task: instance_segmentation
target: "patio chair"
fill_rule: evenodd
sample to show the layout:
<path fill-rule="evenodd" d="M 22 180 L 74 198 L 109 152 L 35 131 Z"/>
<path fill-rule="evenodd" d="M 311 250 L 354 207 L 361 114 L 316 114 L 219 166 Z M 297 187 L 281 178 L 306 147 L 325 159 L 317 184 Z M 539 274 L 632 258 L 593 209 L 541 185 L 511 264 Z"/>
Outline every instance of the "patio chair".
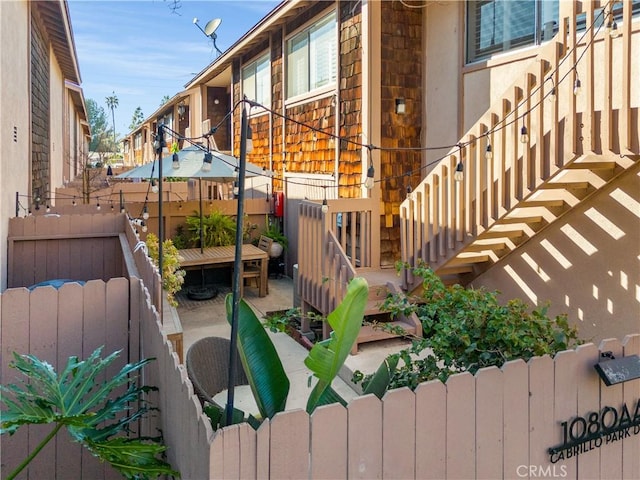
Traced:
<path fill-rule="evenodd" d="M 243 290 L 246 280 L 247 286 L 251 281 L 251 279 L 255 279 L 256 287 L 260 289 L 261 276 L 260 263 L 256 261 L 248 261 L 244 263 L 243 269 L 241 291 L 241 296 L 243 296 Z M 274 240 L 261 234 L 257 247 L 269 254 L 273 241 Z M 268 281 L 265 287 L 265 291 L 268 295 Z"/>
<path fill-rule="evenodd" d="M 186 358 L 186 366 L 188 375 L 194 387 L 194 391 L 202 403 L 206 402 L 213 403 L 213 397 L 218 393 L 228 388 L 229 358 L 230 340 L 225 338 L 212 336 L 199 339 L 189 348 Z M 237 366 L 234 385 L 245 385 L 249 383 L 238 354 L 237 359 Z"/>

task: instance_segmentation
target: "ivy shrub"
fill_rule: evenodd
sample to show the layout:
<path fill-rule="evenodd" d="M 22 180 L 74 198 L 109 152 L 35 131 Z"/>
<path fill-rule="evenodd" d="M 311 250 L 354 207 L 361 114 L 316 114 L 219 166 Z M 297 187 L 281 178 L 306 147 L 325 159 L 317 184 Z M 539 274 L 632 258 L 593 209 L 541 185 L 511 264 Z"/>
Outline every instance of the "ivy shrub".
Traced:
<path fill-rule="evenodd" d="M 532 357 L 547 354 L 552 355 L 580 343 L 576 329 L 568 325 L 566 313 L 552 318 L 547 316 L 548 304 L 534 309 L 518 298 L 501 305 L 497 299 L 498 292 L 492 292 L 485 289 L 467 289 L 459 285 L 445 286 L 439 277 L 427 266 L 421 265 L 413 269 L 413 274 L 423 279 L 423 295 L 411 301 L 403 295 L 391 295 L 385 301 L 381 308 L 394 314 L 415 312 L 421 321 L 423 329 L 423 338 L 414 338 L 411 347 L 391 356 L 401 360 L 390 381 L 389 388 L 407 386 L 413 389 L 423 382 L 437 378 L 444 382 L 450 375 L 461 372 L 475 373 L 481 368 L 491 366 L 501 366 L 509 360 L 518 359 L 528 360 Z M 357 373 L 354 379 L 358 381 L 363 379 L 361 374 Z"/>

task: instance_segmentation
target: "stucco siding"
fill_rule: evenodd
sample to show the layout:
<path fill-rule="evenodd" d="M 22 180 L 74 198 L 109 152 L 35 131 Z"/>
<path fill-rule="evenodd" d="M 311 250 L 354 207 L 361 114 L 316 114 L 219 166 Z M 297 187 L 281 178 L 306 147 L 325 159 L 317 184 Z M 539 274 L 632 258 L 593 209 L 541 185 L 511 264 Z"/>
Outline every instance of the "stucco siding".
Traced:
<path fill-rule="evenodd" d="M 29 98 L 29 5 L 25 2 L 0 2 L 0 81 L 0 129 L 3 133 L 0 137 L 0 153 L 2 160 L 0 164 L 0 266 L 0 291 L 6 287 L 6 279 L 8 218 L 15 216 L 15 198 L 16 192 L 27 196 L 30 192 L 29 176 L 30 164 L 29 152 L 30 134 L 30 125 L 29 104 L 24 100 Z M 25 214 L 29 202 L 26 197 L 21 197 L 20 202 L 26 209 L 20 209 L 20 214 Z"/>
<path fill-rule="evenodd" d="M 596 342 L 606 338 L 623 338 L 627 333 L 640 331 L 640 187 L 640 165 L 635 166 L 618 180 L 566 215 L 501 261 L 474 282 L 473 287 L 483 286 L 491 290 L 501 290 L 503 300 L 519 297 L 532 304 L 550 303 L 549 314 L 554 315 L 567 312 L 570 323 L 577 326 L 581 338 Z"/>

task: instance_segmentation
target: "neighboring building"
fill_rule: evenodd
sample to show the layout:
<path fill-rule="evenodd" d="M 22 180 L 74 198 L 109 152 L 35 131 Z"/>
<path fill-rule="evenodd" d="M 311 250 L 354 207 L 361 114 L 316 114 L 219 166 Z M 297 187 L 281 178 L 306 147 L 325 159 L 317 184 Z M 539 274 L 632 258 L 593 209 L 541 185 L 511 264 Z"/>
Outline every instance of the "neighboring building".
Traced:
<path fill-rule="evenodd" d="M 74 41 L 67 3 L 63 0 L 46 1 L 22 1 L 0 2 L 0 118 L 0 130 L 4 133 L 0 139 L 0 262 L 2 269 L 0 276 L 0 290 L 6 289 L 7 261 L 7 231 L 9 218 L 27 214 L 39 197 L 44 202 L 55 203 L 54 190 L 79 174 L 88 151 L 89 129 Z"/>
<path fill-rule="evenodd" d="M 637 118 L 640 95 L 637 70 L 640 2 L 478 1 L 461 2 L 285 1 L 188 83 L 183 90 L 128 136 L 134 159 L 152 159 L 152 143 L 157 121 L 169 121 L 181 135 L 197 138 L 217 127 L 213 136 L 219 149 L 239 154 L 240 108 L 225 116 L 245 97 L 268 108 L 251 108 L 249 113 L 254 149 L 247 159 L 276 172 L 270 191 L 285 191 L 284 229 L 290 240 L 288 271 L 298 262 L 303 281 L 316 282 L 320 292 L 326 272 L 306 272 L 301 251 L 312 247 L 301 235 L 298 205 L 305 200 L 328 200 L 331 216 L 328 228 L 336 233 L 354 231 L 353 241 L 339 239 L 346 263 L 359 267 L 391 269 L 398 260 L 413 264 L 422 259 L 449 281 L 491 287 L 538 304 L 551 299 L 553 313 L 567 311 L 588 339 L 638 331 L 640 267 L 637 262 L 640 227 L 637 192 L 638 129 Z M 602 218 L 621 229 L 596 252 L 604 258 L 621 251 L 620 266 L 607 272 L 604 261 L 576 256 L 570 268 L 555 269 L 559 245 L 579 244 L 604 224 Z M 302 298 L 307 306 L 324 311 L 329 303 L 312 298 Z M 376 182 L 370 191 L 363 186 L 370 166 L 374 168 Z M 402 275 L 403 286 L 411 290 L 417 286 L 407 272 Z M 525 145 L 519 142 L 520 128 L 526 124 L 530 135 Z M 454 171 L 463 168 L 464 181 L 454 182 Z M 487 143 L 493 148 L 493 160 L 484 160 Z M 315 249 L 308 258 L 325 257 L 324 249 Z M 582 94 L 573 95 L 575 81 L 581 82 Z M 352 199 L 348 208 L 337 204 L 337 199 Z M 620 38 L 608 35 L 614 23 Z M 614 210 L 615 198 L 624 198 Z M 322 132 L 341 137 L 340 142 Z"/>

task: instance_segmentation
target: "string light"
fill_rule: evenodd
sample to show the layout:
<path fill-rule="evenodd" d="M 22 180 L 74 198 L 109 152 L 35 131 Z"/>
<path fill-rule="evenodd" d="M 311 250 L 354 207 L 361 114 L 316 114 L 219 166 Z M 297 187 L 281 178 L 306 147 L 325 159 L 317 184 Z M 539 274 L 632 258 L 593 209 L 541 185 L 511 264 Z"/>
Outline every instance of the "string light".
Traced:
<path fill-rule="evenodd" d="M 576 79 L 575 79 L 573 92 L 575 96 L 579 95 L 581 91 L 581 83 L 580 79 L 577 77 L 577 73 L 576 75 Z"/>
<path fill-rule="evenodd" d="M 322 213 L 325 214 L 327 213 L 329 209 L 326 196 L 326 185 L 324 185 L 322 186 L 323 190 L 323 200 L 321 208 Z"/>
<path fill-rule="evenodd" d="M 461 160 L 460 160 L 457 165 L 454 174 L 454 180 L 457 182 L 462 182 L 464 179 L 464 166 Z"/>
<path fill-rule="evenodd" d="M 99 211 L 101 210 L 101 206 L 99 202 L 99 200 L 96 205 L 96 209 Z"/>
<path fill-rule="evenodd" d="M 246 103 L 251 107 L 256 106 L 267 112 L 291 122 L 305 127 L 315 132 L 321 133 L 329 137 L 330 141 L 336 140 L 363 148 L 378 149 L 382 151 L 425 151 L 451 149 L 457 145 L 448 145 L 424 147 L 384 147 L 364 144 L 311 126 L 245 98 L 237 102 L 227 113 L 224 118 L 205 135 L 192 139 L 180 136 L 173 131 L 175 137 L 191 142 L 197 146 L 202 146 L 192 141 L 201 138 L 206 138 L 217 130 L 241 104 Z M 489 138 L 490 134 L 504 129 L 516 122 L 517 118 L 507 122 L 508 118 L 516 112 L 518 108 L 525 104 L 528 100 L 532 98 L 541 86 L 539 85 L 511 111 L 506 114 L 492 129 L 483 135 Z M 581 45 L 588 32 L 596 26 L 600 18 L 605 13 L 602 9 L 592 23 L 584 32 L 573 48 L 575 50 L 577 45 Z M 415 171 L 420 171 L 440 162 L 449 155 L 446 154 L 422 166 L 416 170 L 393 177 L 384 178 L 385 180 L 415 173 Z M 523 143 L 529 143 L 528 131 L 523 118 L 520 140 Z M 488 140 L 484 158 L 491 161 L 493 154 L 491 145 Z M 576 95 L 580 92 L 581 86 L 580 79 L 576 78 L 574 85 L 574 94 Z M 367 170 L 367 176 L 363 182 L 366 188 L 371 184 L 369 173 L 372 166 Z M 572 68 L 574 70 L 588 49 L 585 47 Z M 554 71 L 558 71 L 560 66 L 571 56 L 566 54 L 559 62 Z M 456 146 L 465 147 L 476 142 L 477 138 Z M 524 115 L 531 112 L 541 104 L 538 102 L 527 110 Z M 557 93 L 555 85 L 551 89 L 550 96 L 555 97 Z M 288 183 L 303 185 L 308 184 L 288 179 Z M 248 127 L 251 142 L 247 144 L 247 153 L 249 153 L 249 145 L 252 147 L 252 135 Z M 611 21 L 611 31 L 617 30 L 617 26 Z M 558 85 L 563 81 L 570 72 L 568 72 L 558 81 Z M 595 36 L 594 34 L 586 47 L 593 43 Z M 339 188 L 338 184 L 331 188 Z M 456 170 L 460 167 L 461 163 L 459 163 Z M 165 129 L 170 130 L 166 125 Z"/>
<path fill-rule="evenodd" d="M 520 142 L 524 144 L 528 143 L 529 139 L 528 131 L 526 126 L 524 123 L 524 115 L 523 118 L 523 124 L 521 130 Z"/>
<path fill-rule="evenodd" d="M 152 179 L 151 184 L 151 190 L 154 194 L 158 193 L 158 187 L 155 179 Z"/>
<path fill-rule="evenodd" d="M 209 152 L 205 152 L 201 169 L 203 172 L 207 172 L 211 171 L 212 167 L 212 165 L 213 155 Z"/>
<path fill-rule="evenodd" d="M 142 218 L 145 220 L 149 219 L 149 214 L 148 209 L 146 203 L 143 207 L 143 211 Z"/>
<path fill-rule="evenodd" d="M 549 77 L 547 80 L 551 81 L 552 85 L 551 89 L 548 95 L 549 99 L 551 102 L 555 102 L 556 100 L 556 90 L 554 82 L 552 77 Z"/>

